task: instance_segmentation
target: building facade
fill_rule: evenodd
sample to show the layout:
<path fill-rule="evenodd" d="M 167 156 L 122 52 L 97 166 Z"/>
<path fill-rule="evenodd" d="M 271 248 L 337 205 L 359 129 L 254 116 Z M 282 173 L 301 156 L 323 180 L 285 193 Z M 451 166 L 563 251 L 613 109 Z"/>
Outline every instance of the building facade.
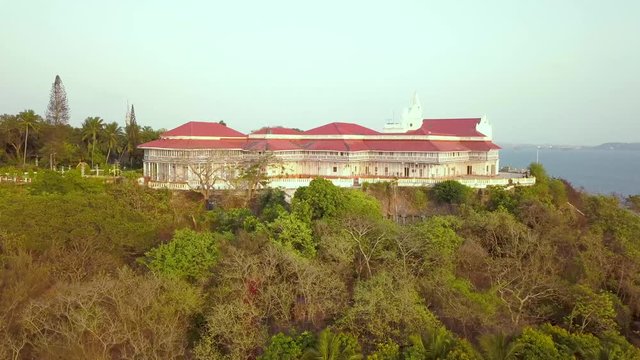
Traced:
<path fill-rule="evenodd" d="M 237 176 L 240 167 L 267 156 L 271 159 L 260 169 L 269 177 L 271 185 L 293 188 L 305 185 L 315 177 L 324 177 L 341 186 L 352 186 L 366 181 L 373 182 L 397 180 L 399 185 L 428 185 L 447 179 L 457 179 L 472 186 L 481 187 L 497 182 L 499 163 L 499 147 L 492 142 L 492 127 L 486 118 L 422 119 L 422 109 L 416 95 L 399 122 L 388 122 L 382 133 L 353 123 L 334 122 L 305 131 L 281 127 L 265 127 L 246 135 L 224 125 L 212 122 L 189 122 L 162 134 L 160 138 L 140 146 L 144 151 L 144 177 L 150 186 L 177 189 L 194 189 L 207 184 L 215 188 L 225 188 L 231 186 L 228 180 Z"/>

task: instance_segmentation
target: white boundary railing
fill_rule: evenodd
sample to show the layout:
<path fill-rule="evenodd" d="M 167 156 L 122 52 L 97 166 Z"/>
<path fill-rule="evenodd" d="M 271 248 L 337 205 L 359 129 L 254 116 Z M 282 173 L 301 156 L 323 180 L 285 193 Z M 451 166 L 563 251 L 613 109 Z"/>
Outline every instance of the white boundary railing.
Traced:
<path fill-rule="evenodd" d="M 181 183 L 163 182 L 149 181 L 148 184 L 149 187 L 155 189 L 181 190 L 191 190 L 191 187 L 186 183 Z"/>
<path fill-rule="evenodd" d="M 455 180 L 469 187 L 474 188 L 482 189 L 488 186 L 529 186 L 534 185 L 536 181 L 535 177 L 484 177 L 472 178 L 468 177 L 462 178 L 400 178 L 396 179 L 376 177 L 360 177 L 358 178 L 325 178 L 335 185 L 341 187 L 352 187 L 361 185 L 366 182 L 373 183 L 396 181 L 398 186 L 403 187 L 409 187 L 432 186 L 440 182 L 448 180 Z M 268 186 L 273 188 L 296 189 L 300 187 L 307 186 L 316 177 L 305 177 L 303 178 L 271 178 L 269 182 Z M 184 190 L 196 189 L 198 186 L 195 184 L 149 181 L 148 186 L 155 189 Z M 220 186 L 216 185 L 215 189 L 222 189 L 226 186 Z"/>
<path fill-rule="evenodd" d="M 25 172 L 23 173 L 17 173 L 13 172 L 15 173 L 6 173 L 0 174 L 0 183 L 6 182 L 13 183 L 29 183 L 32 181 L 32 177 L 37 174 L 36 172 L 32 173 Z"/>

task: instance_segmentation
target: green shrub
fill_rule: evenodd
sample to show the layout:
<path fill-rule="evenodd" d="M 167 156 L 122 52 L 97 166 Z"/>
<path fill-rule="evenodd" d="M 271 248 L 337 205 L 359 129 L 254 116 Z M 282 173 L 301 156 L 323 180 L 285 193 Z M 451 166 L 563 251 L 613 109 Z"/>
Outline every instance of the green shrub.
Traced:
<path fill-rule="evenodd" d="M 214 266 L 218 258 L 218 253 L 217 240 L 214 234 L 207 232 L 199 233 L 189 229 L 176 230 L 173 239 L 168 243 L 163 244 L 147 252 L 143 261 L 147 267 L 156 273 L 172 277 L 193 281 L 201 280 L 207 277 L 211 268 Z"/>
<path fill-rule="evenodd" d="M 316 253 L 316 245 L 313 238 L 311 229 L 308 223 L 302 220 L 295 213 L 289 213 L 283 212 L 272 222 L 267 224 L 265 228 L 269 234 L 270 239 L 292 250 L 305 257 L 313 257 Z"/>
<path fill-rule="evenodd" d="M 42 170 L 34 178 L 30 186 L 30 192 L 33 194 L 66 194 L 72 192 L 97 193 L 103 191 L 105 186 L 103 180 L 99 179 L 81 177 L 80 172 L 75 170 L 69 171 L 63 174 L 55 171 Z"/>
<path fill-rule="evenodd" d="M 437 201 L 441 203 L 456 204 L 462 204 L 467 202 L 472 194 L 472 190 L 468 187 L 455 180 L 448 180 L 435 184 L 432 190 L 433 196 Z"/>
<path fill-rule="evenodd" d="M 310 182 L 309 186 L 298 188 L 295 193 L 292 203 L 292 209 L 300 215 L 304 215 L 302 218 L 309 216 L 310 220 L 314 220 L 326 217 L 330 217 L 336 215 L 340 209 L 342 200 L 341 196 L 340 189 L 334 185 L 331 181 L 320 178 L 316 178 Z"/>
<path fill-rule="evenodd" d="M 233 208 L 226 210 L 221 208 L 217 208 L 207 214 L 211 226 L 211 230 L 221 233 L 228 232 L 235 233 L 240 229 L 251 230 L 249 229 L 245 229 L 245 224 L 254 223 L 249 219 L 255 218 L 250 210 L 243 208 Z"/>
<path fill-rule="evenodd" d="M 295 337 L 286 335 L 282 333 L 279 333 L 271 337 L 270 341 L 263 354 L 259 358 L 259 360 L 296 360 L 301 358 L 305 350 L 313 345 L 314 341 L 314 336 L 309 332 L 305 332 Z"/>

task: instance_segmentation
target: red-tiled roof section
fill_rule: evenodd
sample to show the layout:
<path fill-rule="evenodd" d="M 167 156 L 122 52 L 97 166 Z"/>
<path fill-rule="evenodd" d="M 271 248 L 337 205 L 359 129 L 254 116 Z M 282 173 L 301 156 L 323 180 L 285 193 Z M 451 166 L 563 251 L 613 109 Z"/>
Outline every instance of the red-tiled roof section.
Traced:
<path fill-rule="evenodd" d="M 464 142 L 466 147 L 470 150 L 473 151 L 479 151 L 498 150 L 502 148 L 498 145 L 489 141 L 483 141 L 485 142 L 477 141 L 467 141 L 469 142 Z"/>
<path fill-rule="evenodd" d="M 307 150 L 312 151 L 373 151 L 396 152 L 428 152 L 451 151 L 487 151 L 501 148 L 491 142 L 477 141 L 437 141 L 415 140 L 310 140 L 302 143 L 302 147 Z"/>
<path fill-rule="evenodd" d="M 434 145 L 432 141 L 409 141 L 387 140 L 375 140 L 366 142 L 368 147 L 371 151 L 383 151 L 387 152 L 394 151 L 427 152 L 438 151 L 438 148 Z"/>
<path fill-rule="evenodd" d="M 348 152 L 361 151 L 410 152 L 466 151 L 485 151 L 501 149 L 499 146 L 489 141 L 437 141 L 415 140 L 319 140 L 294 141 L 279 139 L 257 140 L 204 140 L 182 139 L 159 139 L 138 146 L 142 148 L 173 149 L 221 149 L 257 151 L 287 151 L 303 149 L 310 151 L 344 151 Z"/>
<path fill-rule="evenodd" d="M 357 140 L 310 140 L 303 143 L 303 147 L 307 150 L 312 151 L 347 151 L 345 152 L 354 151 L 365 151 L 369 150 L 367 145 L 367 141 Z"/>
<path fill-rule="evenodd" d="M 427 152 L 450 151 L 486 151 L 499 148 L 498 146 L 490 142 L 472 141 L 446 141 L 402 140 L 371 140 L 365 142 L 370 151 L 389 151 L 412 152 Z"/>
<path fill-rule="evenodd" d="M 288 135 L 295 135 L 300 134 L 303 132 L 301 130 L 290 128 L 283 127 L 277 126 L 279 127 L 264 127 L 258 130 L 252 132 L 251 134 L 267 134 Z"/>
<path fill-rule="evenodd" d="M 265 127 L 251 134 L 312 135 L 307 138 L 303 137 L 291 139 L 270 139 L 252 138 L 218 123 L 208 122 L 190 122 L 161 134 L 161 138 L 138 146 L 142 148 L 175 149 L 242 149 L 252 151 L 288 151 L 301 149 L 321 151 L 409 151 L 420 152 L 455 151 L 487 151 L 501 148 L 490 141 L 442 140 L 429 140 L 371 139 L 366 137 L 362 139 L 314 139 L 315 136 L 330 135 L 382 135 L 382 134 L 357 124 L 334 122 L 303 132 L 293 129 L 281 127 Z M 475 130 L 480 118 L 466 118 L 464 119 L 425 119 L 420 129 L 401 134 L 388 134 L 392 135 L 442 135 L 462 137 L 480 137 L 484 135 Z M 186 137 L 177 139 L 173 137 Z M 211 138 L 222 138 L 217 140 Z"/>
<path fill-rule="evenodd" d="M 334 122 L 325 125 L 308 130 L 303 133 L 306 135 L 376 135 L 381 134 L 374 130 L 352 123 Z"/>
<path fill-rule="evenodd" d="M 421 128 L 407 132 L 407 134 L 416 135 L 448 135 L 469 137 L 476 136 L 485 136 L 476 130 L 476 125 L 482 120 L 479 118 L 460 118 L 458 119 L 424 119 Z"/>
<path fill-rule="evenodd" d="M 204 122 L 192 121 L 168 131 L 162 134 L 161 137 L 179 136 L 184 137 L 190 136 L 197 137 L 228 137 L 232 138 L 237 137 L 245 137 L 245 135 L 233 129 L 221 124 L 214 122 Z"/>
<path fill-rule="evenodd" d="M 157 139 L 138 146 L 140 148 L 169 149 L 221 149 L 238 150 L 243 149 L 246 143 L 246 140 L 204 140 L 182 139 Z"/>
<path fill-rule="evenodd" d="M 251 151 L 263 151 L 267 150 L 272 151 L 279 151 L 296 150 L 302 148 L 298 143 L 286 140 L 280 139 L 271 139 L 267 140 L 251 140 L 245 145 L 244 149 Z"/>

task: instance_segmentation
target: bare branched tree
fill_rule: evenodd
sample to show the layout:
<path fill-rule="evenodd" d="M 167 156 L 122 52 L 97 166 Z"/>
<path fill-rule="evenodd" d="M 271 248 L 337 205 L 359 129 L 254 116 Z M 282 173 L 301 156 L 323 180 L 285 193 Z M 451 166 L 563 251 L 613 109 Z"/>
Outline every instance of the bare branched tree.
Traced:
<path fill-rule="evenodd" d="M 402 232 L 392 237 L 398 249 L 399 254 L 402 261 L 403 269 L 405 273 L 409 273 L 410 268 L 418 273 L 420 273 L 423 269 L 419 264 L 421 260 L 420 257 L 425 248 L 425 243 L 423 239 L 410 232 L 406 231 L 407 232 Z"/>
<path fill-rule="evenodd" d="M 199 301 L 198 294 L 188 286 L 152 276 L 140 276 L 124 267 L 112 276 L 100 275 L 87 282 L 62 283 L 55 287 L 48 296 L 28 304 L 19 319 L 28 341 L 31 357 L 36 358 L 129 359 L 148 358 L 153 359 L 186 358 L 188 349 L 187 327 Z M 18 342 L 14 346 L 19 351 L 22 344 Z"/>
<path fill-rule="evenodd" d="M 558 295 L 559 285 L 555 279 L 559 270 L 554 254 L 555 252 L 551 245 L 530 233 L 513 238 L 509 246 L 505 247 L 501 257 L 491 259 L 489 264 L 490 272 L 498 294 L 509 312 L 513 325 L 519 325 L 525 317 L 536 318 L 538 314 L 531 313 L 530 310 L 543 301 L 551 300 Z"/>
<path fill-rule="evenodd" d="M 214 189 L 221 188 L 231 189 L 246 192 L 245 204 L 251 200 L 256 190 L 267 185 L 269 181 L 269 170 L 281 166 L 280 160 L 271 153 L 235 154 L 222 150 L 217 151 L 207 151 L 206 155 L 198 155 L 198 152 L 193 152 L 182 161 L 182 165 L 187 167 L 191 175 L 196 178 L 196 182 L 189 182 L 189 186 L 203 195 L 205 199 L 209 199 Z"/>
<path fill-rule="evenodd" d="M 363 266 L 366 267 L 368 277 L 372 276 L 371 262 L 373 258 L 377 256 L 382 249 L 384 242 L 387 241 L 388 235 L 384 228 L 381 227 L 380 224 L 365 218 L 354 216 L 349 216 L 344 219 L 343 226 L 348 240 L 354 243 L 357 250 L 358 268 L 358 274 L 360 277 Z"/>
<path fill-rule="evenodd" d="M 239 156 L 233 155 L 226 151 L 207 151 L 207 154 L 200 156 L 197 151 L 192 153 L 183 159 L 182 164 L 188 168 L 189 173 L 193 175 L 196 179 L 195 183 L 191 182 L 187 177 L 187 181 L 192 190 L 200 192 L 207 201 L 210 197 L 213 190 L 217 187 L 233 188 L 235 181 L 238 177 L 238 170 Z"/>
<path fill-rule="evenodd" d="M 257 152 L 259 153 L 245 154 L 242 162 L 238 164 L 239 181 L 238 188 L 243 188 L 246 192 L 245 204 L 248 204 L 251 200 L 256 190 L 267 186 L 269 179 L 269 174 L 270 170 L 280 174 L 283 169 L 282 161 L 272 153 L 268 152 Z"/>

